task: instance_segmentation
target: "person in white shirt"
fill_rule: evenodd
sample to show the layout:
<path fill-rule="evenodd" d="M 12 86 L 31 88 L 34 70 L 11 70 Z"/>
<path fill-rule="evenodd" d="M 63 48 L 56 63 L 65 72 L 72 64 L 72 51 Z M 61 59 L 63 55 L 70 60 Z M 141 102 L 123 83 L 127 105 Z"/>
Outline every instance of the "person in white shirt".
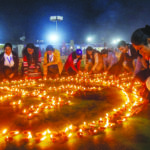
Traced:
<path fill-rule="evenodd" d="M 108 72 L 106 71 L 110 71 L 109 70 L 113 65 L 117 63 L 117 58 L 114 52 L 112 51 L 107 50 L 109 49 L 103 49 L 101 52 L 102 56 L 103 56 L 104 70 L 104 71 Z"/>
<path fill-rule="evenodd" d="M 4 80 L 8 79 L 8 80 L 17 78 L 18 74 L 18 66 L 19 62 L 18 57 L 16 53 L 12 51 L 12 47 L 11 43 L 6 43 L 4 46 L 4 51 L 1 55 L 0 53 L 0 80 Z"/>
<path fill-rule="evenodd" d="M 101 53 L 99 51 L 95 50 L 91 47 L 90 46 L 86 48 L 86 59 L 85 72 L 89 72 L 90 74 L 93 73 L 100 73 L 102 71 L 103 67 L 103 59 Z"/>
<path fill-rule="evenodd" d="M 122 67 L 127 71 L 131 73 L 135 72 L 134 71 L 135 65 L 136 60 L 138 56 L 138 54 L 132 45 L 127 44 L 125 41 L 121 41 L 117 44 L 119 45 L 117 46 L 120 51 L 122 52 L 118 63 L 119 63 L 120 67 L 122 68 Z"/>

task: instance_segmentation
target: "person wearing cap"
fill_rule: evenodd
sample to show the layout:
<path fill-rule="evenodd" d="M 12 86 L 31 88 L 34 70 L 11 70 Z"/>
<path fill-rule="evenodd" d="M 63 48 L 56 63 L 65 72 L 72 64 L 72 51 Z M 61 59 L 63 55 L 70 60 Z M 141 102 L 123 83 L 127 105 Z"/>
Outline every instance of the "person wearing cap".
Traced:
<path fill-rule="evenodd" d="M 16 79 L 18 75 L 18 66 L 19 62 L 18 55 L 14 52 L 12 51 L 12 47 L 11 43 L 6 43 L 4 46 L 4 51 L 1 55 L 0 53 L 0 80 L 7 80 Z"/>
<path fill-rule="evenodd" d="M 99 51 L 95 50 L 91 47 L 90 46 L 86 48 L 86 60 L 85 71 L 88 72 L 89 70 L 89 73 L 100 73 L 98 72 L 102 71 L 103 67 L 103 61 L 101 53 Z"/>
<path fill-rule="evenodd" d="M 68 57 L 64 66 L 64 71 L 68 73 L 70 75 L 74 75 L 78 73 L 80 74 L 81 73 L 80 68 L 82 57 L 82 50 L 81 49 L 77 49 L 77 50 L 71 53 Z"/>
<path fill-rule="evenodd" d="M 44 54 L 44 59 L 43 70 L 44 78 L 48 77 L 46 76 L 56 77 L 60 75 L 61 75 L 62 69 L 63 69 L 63 65 L 60 57 L 60 52 L 52 47 L 51 45 L 48 45 L 46 49 L 46 52 Z"/>
<path fill-rule="evenodd" d="M 38 79 L 42 77 L 41 66 L 41 54 L 40 50 L 31 43 L 29 43 L 23 50 L 23 61 L 22 68 L 23 76 L 27 79 Z"/>
<path fill-rule="evenodd" d="M 107 50 L 109 49 L 105 49 L 101 50 L 102 57 L 103 57 L 104 71 L 107 71 L 105 72 L 109 71 L 109 70 L 113 65 L 117 63 L 117 58 L 114 52 L 112 51 Z"/>

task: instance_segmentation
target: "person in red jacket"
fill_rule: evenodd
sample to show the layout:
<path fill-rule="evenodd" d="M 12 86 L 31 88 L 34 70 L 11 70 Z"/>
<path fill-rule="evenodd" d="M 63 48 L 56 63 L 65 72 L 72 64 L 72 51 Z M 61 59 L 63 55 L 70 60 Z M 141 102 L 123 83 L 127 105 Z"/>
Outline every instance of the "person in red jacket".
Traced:
<path fill-rule="evenodd" d="M 81 49 L 77 49 L 77 50 L 71 53 L 68 57 L 64 66 L 64 71 L 68 73 L 70 75 L 74 75 L 78 73 L 80 74 L 81 73 L 80 68 L 81 61 L 82 57 L 82 50 Z"/>

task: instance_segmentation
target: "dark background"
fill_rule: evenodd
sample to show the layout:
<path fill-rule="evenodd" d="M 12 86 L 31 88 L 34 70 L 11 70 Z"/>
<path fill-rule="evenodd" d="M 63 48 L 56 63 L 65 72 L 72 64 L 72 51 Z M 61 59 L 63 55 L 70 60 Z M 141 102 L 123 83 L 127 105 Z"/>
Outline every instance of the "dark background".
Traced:
<path fill-rule="evenodd" d="M 20 41 L 19 38 L 24 35 L 26 36 L 26 41 L 33 42 L 37 40 L 46 40 L 47 34 L 55 29 L 55 23 L 49 21 L 49 17 L 52 15 L 61 15 L 64 17 L 64 21 L 58 23 L 58 29 L 62 36 L 62 40 L 68 43 L 70 39 L 75 40 L 76 43 L 83 43 L 88 35 L 95 35 L 96 43 L 103 40 L 108 41 L 118 37 L 125 40 L 130 41 L 130 37 L 133 31 L 137 28 L 145 26 L 146 24 L 150 24 L 150 1 L 148 0 L 111 0 L 0 0 L 0 43 L 5 42 L 12 42 L 17 43 Z"/>

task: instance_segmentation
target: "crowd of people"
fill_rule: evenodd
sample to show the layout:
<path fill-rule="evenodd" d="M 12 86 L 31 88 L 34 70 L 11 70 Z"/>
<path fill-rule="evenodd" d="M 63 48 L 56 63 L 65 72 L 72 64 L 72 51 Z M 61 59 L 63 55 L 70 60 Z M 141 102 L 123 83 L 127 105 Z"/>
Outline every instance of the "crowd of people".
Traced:
<path fill-rule="evenodd" d="M 134 79 L 133 81 L 138 80 L 142 82 L 145 86 L 144 91 L 148 91 L 147 97 L 149 95 L 150 87 L 150 72 L 149 68 L 150 48 L 150 26 L 147 25 L 146 27 L 138 29 L 132 34 L 131 41 L 132 44 L 128 44 L 124 41 L 120 41 L 118 44 L 118 48 L 121 53 L 120 58 L 117 57 L 115 52 L 108 49 L 104 49 L 100 51 L 98 51 L 90 46 L 86 48 L 86 63 L 84 68 L 81 68 L 82 52 L 81 48 L 75 51 L 71 52 L 66 61 L 64 67 L 60 56 L 60 52 L 51 45 L 48 45 L 44 54 L 44 60 L 42 65 L 41 60 L 41 53 L 39 49 L 35 45 L 31 43 L 27 44 L 22 53 L 23 55 L 23 61 L 20 69 L 19 69 L 19 59 L 16 53 L 12 49 L 11 43 L 6 43 L 4 46 L 4 52 L 0 56 L 0 80 L 10 80 L 18 78 L 18 70 L 20 70 L 22 77 L 25 79 L 35 79 L 51 77 L 55 78 L 61 76 L 80 74 L 84 71 L 85 72 L 89 72 L 89 74 L 105 72 L 112 74 L 116 77 L 123 72 L 129 72 L 129 74 L 133 75 Z"/>

